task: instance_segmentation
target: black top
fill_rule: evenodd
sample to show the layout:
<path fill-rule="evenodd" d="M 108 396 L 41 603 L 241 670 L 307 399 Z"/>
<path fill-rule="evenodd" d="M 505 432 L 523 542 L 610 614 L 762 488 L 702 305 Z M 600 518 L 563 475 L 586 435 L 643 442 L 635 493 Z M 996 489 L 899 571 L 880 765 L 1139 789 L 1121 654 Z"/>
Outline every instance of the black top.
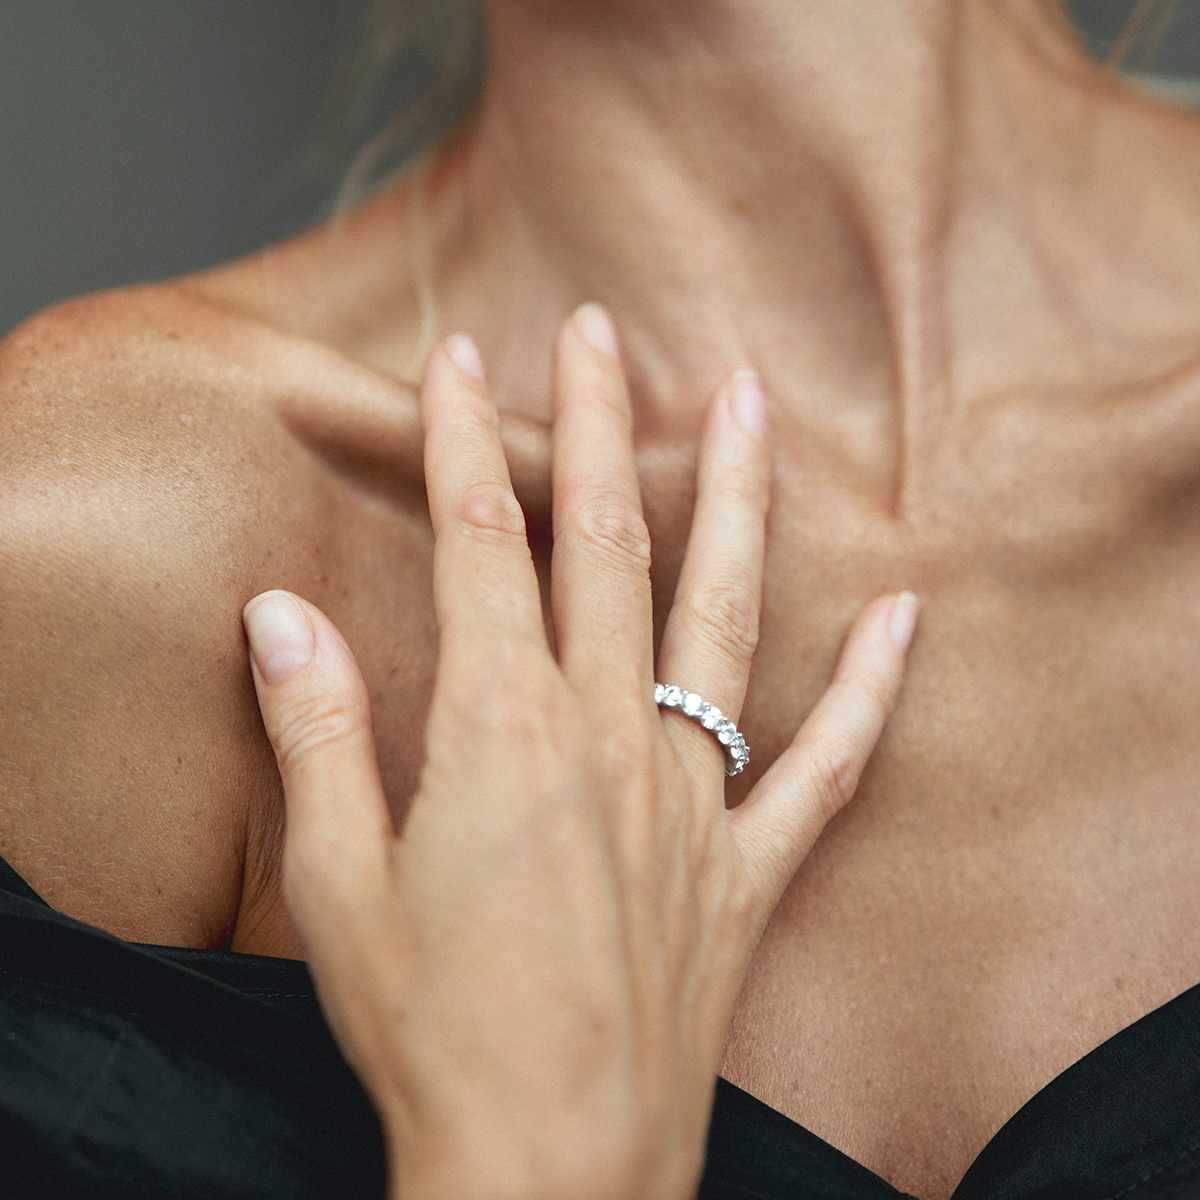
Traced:
<path fill-rule="evenodd" d="M 8 1198 L 257 1197 L 379 1197 L 384 1191 L 384 1161 L 378 1122 L 321 1018 L 306 967 L 292 960 L 128 943 L 52 910 L 0 858 L 0 1195 Z M 954 1194 L 954 1200 L 1156 1200 L 1200 1196 L 1200 987 L 1192 989 L 1121 1032 L 1052 1081 L 1005 1125 L 980 1154 Z M 814 1135 L 726 1081 L 718 1080 L 701 1200 L 895 1200 L 902 1193 Z"/>

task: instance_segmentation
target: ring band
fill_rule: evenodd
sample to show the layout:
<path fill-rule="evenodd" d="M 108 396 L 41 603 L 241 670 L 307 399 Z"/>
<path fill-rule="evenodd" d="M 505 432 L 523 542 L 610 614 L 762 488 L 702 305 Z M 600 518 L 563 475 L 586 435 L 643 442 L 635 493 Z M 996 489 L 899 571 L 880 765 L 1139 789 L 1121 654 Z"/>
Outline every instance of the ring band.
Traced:
<path fill-rule="evenodd" d="M 659 707 L 675 711 L 695 721 L 714 735 L 724 750 L 726 758 L 725 772 L 727 776 L 738 775 L 749 762 L 749 749 L 743 737 L 734 724 L 715 707 L 698 695 L 675 686 L 655 683 L 655 702 Z"/>

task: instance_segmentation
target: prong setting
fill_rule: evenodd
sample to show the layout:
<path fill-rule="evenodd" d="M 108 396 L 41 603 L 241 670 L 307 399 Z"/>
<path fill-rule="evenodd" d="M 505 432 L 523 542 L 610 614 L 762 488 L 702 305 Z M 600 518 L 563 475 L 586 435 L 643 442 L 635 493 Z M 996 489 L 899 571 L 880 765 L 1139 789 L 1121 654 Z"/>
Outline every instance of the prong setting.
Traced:
<path fill-rule="evenodd" d="M 710 704 L 697 694 L 689 692 L 674 685 L 655 684 L 654 700 L 659 707 L 677 712 L 695 721 L 714 735 L 724 750 L 726 759 L 725 774 L 731 777 L 740 773 L 749 762 L 749 749 L 743 737 L 733 722 L 726 718 L 716 706 Z"/>

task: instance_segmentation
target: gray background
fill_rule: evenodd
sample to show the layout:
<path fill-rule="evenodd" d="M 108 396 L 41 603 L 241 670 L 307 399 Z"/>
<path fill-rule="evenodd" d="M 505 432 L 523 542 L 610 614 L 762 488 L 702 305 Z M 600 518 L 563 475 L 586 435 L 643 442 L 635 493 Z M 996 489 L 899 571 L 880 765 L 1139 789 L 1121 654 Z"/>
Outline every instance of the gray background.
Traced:
<path fill-rule="evenodd" d="M 30 312 L 55 299 L 96 288 L 175 274 L 232 257 L 302 227 L 318 216 L 350 158 L 349 144 L 331 152 L 320 174 L 301 169 L 337 51 L 354 36 L 364 0 L 0 0 L 0 335 Z M 1200 74 L 1200 0 L 1182 0 L 1153 66 L 1168 75 Z M 1103 53 L 1125 21 L 1134 0 L 1072 0 L 1072 6 L 1097 53 Z"/>

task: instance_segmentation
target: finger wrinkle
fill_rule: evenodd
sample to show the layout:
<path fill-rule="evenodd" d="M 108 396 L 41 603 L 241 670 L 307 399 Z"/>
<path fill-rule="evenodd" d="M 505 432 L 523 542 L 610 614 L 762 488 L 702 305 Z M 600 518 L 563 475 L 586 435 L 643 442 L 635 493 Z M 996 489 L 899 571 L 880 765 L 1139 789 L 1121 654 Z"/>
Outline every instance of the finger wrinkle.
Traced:
<path fill-rule="evenodd" d="M 642 516 L 620 496 L 615 498 L 593 495 L 588 503 L 570 507 L 555 532 L 556 544 L 565 539 L 574 539 L 585 551 L 598 552 L 617 560 L 643 574 L 648 574 L 651 561 L 651 543 L 648 529 Z"/>

